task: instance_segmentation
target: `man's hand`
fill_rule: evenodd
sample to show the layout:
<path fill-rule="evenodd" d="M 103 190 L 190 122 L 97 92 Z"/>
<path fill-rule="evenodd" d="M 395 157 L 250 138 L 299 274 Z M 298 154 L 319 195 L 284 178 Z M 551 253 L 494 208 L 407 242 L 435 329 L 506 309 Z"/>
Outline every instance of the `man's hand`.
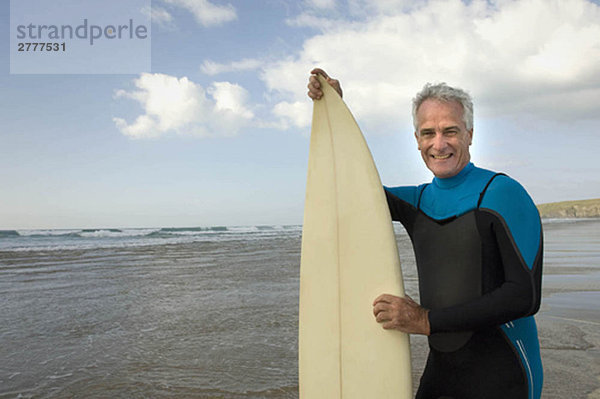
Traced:
<path fill-rule="evenodd" d="M 309 79 L 308 88 L 308 95 L 311 99 L 315 100 L 319 100 L 323 94 L 321 90 L 321 85 L 317 79 L 316 75 L 320 75 L 324 77 L 329 84 L 336 90 L 342 98 L 342 90 L 339 81 L 335 79 L 330 78 L 325 71 L 319 68 L 316 68 L 311 71 L 311 75 Z"/>
<path fill-rule="evenodd" d="M 428 317 L 428 310 L 422 307 L 408 296 L 404 298 L 387 294 L 382 294 L 373 302 L 373 313 L 376 317 L 376 321 L 383 324 L 383 329 L 393 329 L 412 334 L 417 334 L 430 335 L 430 327 Z"/>

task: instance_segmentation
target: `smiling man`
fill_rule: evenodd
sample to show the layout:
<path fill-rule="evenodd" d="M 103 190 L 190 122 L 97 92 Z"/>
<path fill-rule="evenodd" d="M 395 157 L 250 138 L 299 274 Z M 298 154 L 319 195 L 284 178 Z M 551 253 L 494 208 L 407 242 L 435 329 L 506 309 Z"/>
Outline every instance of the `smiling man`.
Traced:
<path fill-rule="evenodd" d="M 402 298 L 384 293 L 373 302 L 373 314 L 383 328 L 428 335 L 430 351 L 417 395 L 418 399 L 441 398 L 467 399 L 492 398 L 540 398 L 542 386 L 542 370 L 536 325 L 533 316 L 540 307 L 542 263 L 542 232 L 539 214 L 532 200 L 520 184 L 506 175 L 479 168 L 470 162 L 469 148 L 473 138 L 473 104 L 468 92 L 442 84 L 428 84 L 413 98 L 413 119 L 417 146 L 427 167 L 435 176 L 432 182 L 418 186 L 384 187 L 392 218 L 404 225 L 413 243 L 419 276 L 420 305 L 408 297 Z M 324 71 L 315 68 L 309 80 L 309 97 L 316 101 L 323 95 L 314 74 L 322 74 L 342 96 L 339 82 L 328 77 Z"/>
<path fill-rule="evenodd" d="M 425 163 L 437 178 L 449 178 L 458 174 L 470 161 L 469 147 L 472 141 L 473 131 L 472 126 L 468 127 L 462 117 L 463 111 L 461 104 L 455 101 L 447 101 L 433 97 L 427 98 L 415 107 L 417 126 L 415 126 L 415 134 L 422 157 Z M 448 91 L 448 87 L 440 85 L 435 87 L 427 86 L 425 90 L 433 92 L 438 88 Z"/>

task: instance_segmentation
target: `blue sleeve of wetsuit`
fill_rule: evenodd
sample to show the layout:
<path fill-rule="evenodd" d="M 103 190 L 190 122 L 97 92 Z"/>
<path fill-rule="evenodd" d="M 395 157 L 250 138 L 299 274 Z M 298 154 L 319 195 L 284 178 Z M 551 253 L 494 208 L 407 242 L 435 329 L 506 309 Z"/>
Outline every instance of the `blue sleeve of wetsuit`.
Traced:
<path fill-rule="evenodd" d="M 524 188 L 516 181 L 507 176 L 498 176 L 490 186 L 482 202 L 480 208 L 489 210 L 498 214 L 506 222 L 506 227 L 512 238 L 515 249 L 523 259 L 523 263 L 530 269 L 532 269 L 542 241 L 541 230 L 541 222 L 538 210 L 533 201 Z"/>
<path fill-rule="evenodd" d="M 463 304 L 430 311 L 429 316 L 431 332 L 440 332 L 474 330 L 501 324 L 536 313 L 540 306 L 541 290 L 542 248 L 543 243 L 540 217 L 536 207 L 526 191 L 516 181 L 500 175 L 492 184 L 486 193 L 480 208 L 483 211 L 478 222 L 480 230 L 487 230 L 488 234 L 496 243 L 498 260 L 503 273 L 503 282 L 497 287 L 478 298 Z"/>

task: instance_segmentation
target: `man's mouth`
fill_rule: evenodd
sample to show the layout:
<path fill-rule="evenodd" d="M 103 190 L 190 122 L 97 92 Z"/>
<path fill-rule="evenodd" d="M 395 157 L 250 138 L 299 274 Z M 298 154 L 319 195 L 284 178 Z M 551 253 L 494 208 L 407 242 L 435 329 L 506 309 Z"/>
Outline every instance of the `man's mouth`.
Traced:
<path fill-rule="evenodd" d="M 439 155 L 432 155 L 434 154 L 430 155 L 435 159 L 439 159 L 441 160 L 449 158 L 452 154 L 450 153 L 451 154 Z"/>

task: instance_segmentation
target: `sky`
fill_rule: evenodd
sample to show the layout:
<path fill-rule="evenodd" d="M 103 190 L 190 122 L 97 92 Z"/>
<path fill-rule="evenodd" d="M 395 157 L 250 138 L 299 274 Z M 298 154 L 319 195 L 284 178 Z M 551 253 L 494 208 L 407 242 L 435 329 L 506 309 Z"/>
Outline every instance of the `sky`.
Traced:
<path fill-rule="evenodd" d="M 319 66 L 341 81 L 346 101 L 366 137 L 385 186 L 422 184 L 433 179 L 420 157 L 413 135 L 410 101 L 426 82 L 443 82 L 466 89 L 474 97 L 475 117 L 472 160 L 477 166 L 505 172 L 520 182 L 537 203 L 600 197 L 600 4 L 590 0 L 449 0 L 415 1 L 391 0 L 152 0 L 151 69 L 134 74 L 10 74 L 10 9 L 8 0 L 0 0 L 0 61 L 0 229 L 42 229 L 57 228 L 233 226 L 302 223 L 312 104 L 305 91 L 310 69 Z"/>

